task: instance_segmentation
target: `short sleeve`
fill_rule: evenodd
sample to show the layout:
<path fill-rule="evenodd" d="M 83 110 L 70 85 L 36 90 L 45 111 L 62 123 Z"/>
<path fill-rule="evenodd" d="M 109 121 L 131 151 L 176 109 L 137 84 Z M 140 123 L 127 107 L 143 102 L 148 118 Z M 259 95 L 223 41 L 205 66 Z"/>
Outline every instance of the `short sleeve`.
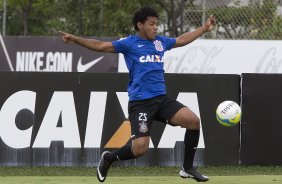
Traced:
<path fill-rule="evenodd" d="M 166 45 L 166 50 L 171 50 L 174 46 L 176 42 L 176 38 L 172 38 L 164 36 L 162 37 Z"/>
<path fill-rule="evenodd" d="M 112 43 L 115 49 L 115 52 L 118 53 L 125 53 L 129 50 L 130 46 L 130 37 L 126 37 L 126 38 L 114 41 Z"/>

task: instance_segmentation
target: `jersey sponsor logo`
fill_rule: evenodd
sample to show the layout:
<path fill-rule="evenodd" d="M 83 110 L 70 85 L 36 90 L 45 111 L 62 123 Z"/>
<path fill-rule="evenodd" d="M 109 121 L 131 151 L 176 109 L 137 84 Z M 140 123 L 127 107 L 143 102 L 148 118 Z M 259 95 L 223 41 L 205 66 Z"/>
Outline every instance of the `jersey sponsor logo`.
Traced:
<path fill-rule="evenodd" d="M 37 92 L 26 90 L 22 90 L 11 94 L 4 102 L 0 111 L 0 135 L 3 142 L 8 146 L 17 149 L 32 147 L 30 148 L 49 148 L 52 141 L 63 141 L 65 148 L 100 148 L 103 133 L 113 132 L 102 147 L 107 148 L 120 148 L 130 140 L 130 122 L 126 120 L 114 131 L 110 130 L 103 131 L 107 107 L 111 108 L 112 103 L 107 100 L 108 96 L 108 92 L 104 91 L 94 91 L 90 92 L 90 97 L 88 103 L 88 111 L 84 113 L 86 125 L 84 141 L 84 145 L 82 145 L 77 113 L 78 109 L 76 108 L 74 94 L 72 91 L 54 91 L 51 97 L 45 112 L 40 118 L 35 118 L 41 120 L 40 126 L 34 126 L 34 124 L 30 124 L 26 127 L 21 129 L 17 126 L 19 122 L 16 122 L 17 116 L 22 110 L 26 110 L 35 115 L 40 105 L 38 101 L 42 102 L 42 100 L 37 100 Z M 186 129 L 178 127 L 174 127 L 167 125 L 164 130 L 159 140 L 150 143 L 149 147 L 152 148 L 156 147 L 161 148 L 174 148 L 177 141 L 183 141 L 184 134 Z M 200 117 L 197 93 L 179 93 L 177 100 L 188 106 Z M 128 97 L 127 92 L 116 92 L 116 97 L 124 115 L 124 117 L 128 117 Z M 147 115 L 144 113 L 139 116 L 140 120 L 140 131 L 145 132 L 149 130 L 146 123 Z M 201 134 L 198 148 L 205 148 L 204 143 L 203 134 Z M 61 122 L 58 127 L 58 118 Z"/>
<path fill-rule="evenodd" d="M 163 51 L 164 50 L 162 44 L 162 42 L 158 40 L 156 40 L 153 42 L 155 46 L 155 49 L 158 51 Z"/>
<path fill-rule="evenodd" d="M 163 57 L 162 57 L 159 55 L 148 55 L 144 56 L 141 56 L 139 59 L 139 61 L 143 63 L 146 62 L 163 62 Z"/>
<path fill-rule="evenodd" d="M 137 45 L 139 48 L 145 46 L 143 45 Z"/>
<path fill-rule="evenodd" d="M 100 60 L 104 58 L 104 56 L 102 56 L 85 64 L 82 64 L 82 57 L 79 58 L 79 61 L 77 65 L 77 71 L 80 72 L 84 72 L 88 70 L 93 66 L 99 62 Z"/>

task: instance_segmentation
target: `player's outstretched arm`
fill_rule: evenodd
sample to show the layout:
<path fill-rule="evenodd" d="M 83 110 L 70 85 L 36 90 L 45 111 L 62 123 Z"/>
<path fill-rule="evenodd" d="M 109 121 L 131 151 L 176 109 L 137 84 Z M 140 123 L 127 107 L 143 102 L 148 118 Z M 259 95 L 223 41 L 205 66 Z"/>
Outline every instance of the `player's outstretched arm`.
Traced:
<path fill-rule="evenodd" d="M 204 25 L 191 32 L 187 32 L 183 34 L 176 38 L 176 43 L 174 47 L 180 47 L 186 45 L 190 43 L 199 37 L 206 32 L 208 32 L 212 30 L 216 24 L 216 20 L 214 16 L 211 15 L 207 20 Z"/>
<path fill-rule="evenodd" d="M 105 42 L 94 39 L 88 39 L 73 35 L 72 34 L 61 31 L 59 31 L 59 35 L 60 34 L 62 38 L 65 43 L 69 42 L 73 42 L 89 49 L 100 52 L 115 52 L 115 50 L 113 44 L 110 42 Z"/>

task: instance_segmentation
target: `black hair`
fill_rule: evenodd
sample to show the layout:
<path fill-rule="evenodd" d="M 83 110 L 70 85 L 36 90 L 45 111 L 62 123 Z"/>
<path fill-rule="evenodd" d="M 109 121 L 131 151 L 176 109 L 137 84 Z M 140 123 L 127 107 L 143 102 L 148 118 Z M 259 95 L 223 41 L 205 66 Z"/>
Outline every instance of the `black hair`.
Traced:
<path fill-rule="evenodd" d="M 149 17 L 154 17 L 159 18 L 159 16 L 158 12 L 154 9 L 150 7 L 144 7 L 142 8 L 136 12 L 135 13 L 133 18 L 133 22 L 134 28 L 137 32 L 139 29 L 137 25 L 138 22 L 144 23 L 147 19 Z"/>

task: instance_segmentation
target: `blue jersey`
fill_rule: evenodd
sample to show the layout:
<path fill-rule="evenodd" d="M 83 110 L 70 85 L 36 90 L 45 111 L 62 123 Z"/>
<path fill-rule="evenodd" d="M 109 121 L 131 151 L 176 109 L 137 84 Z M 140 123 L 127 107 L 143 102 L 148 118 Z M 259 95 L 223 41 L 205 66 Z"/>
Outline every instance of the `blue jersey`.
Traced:
<path fill-rule="evenodd" d="M 128 84 L 128 92 L 130 101 L 141 100 L 150 98 L 161 95 L 166 94 L 166 90 L 164 76 L 164 65 L 163 61 L 164 52 L 171 49 L 176 43 L 176 39 L 163 36 L 158 36 L 153 40 L 149 40 L 143 39 L 136 35 L 130 35 L 124 39 L 115 41 L 112 42 L 116 52 L 124 54 L 125 61 L 128 69 L 129 70 L 130 80 Z"/>

